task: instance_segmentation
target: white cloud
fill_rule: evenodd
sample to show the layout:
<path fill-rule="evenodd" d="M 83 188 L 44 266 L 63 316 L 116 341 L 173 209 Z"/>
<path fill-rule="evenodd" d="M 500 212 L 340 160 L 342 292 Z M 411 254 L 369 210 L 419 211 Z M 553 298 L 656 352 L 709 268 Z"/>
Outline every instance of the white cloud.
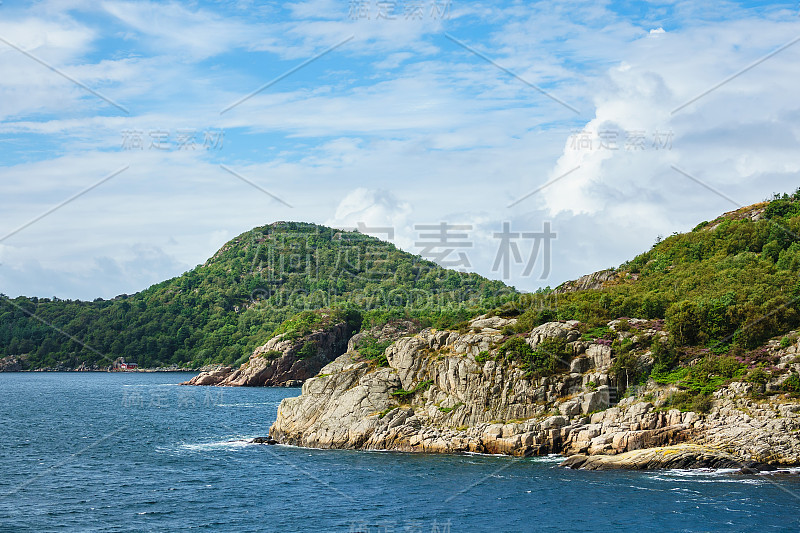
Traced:
<path fill-rule="evenodd" d="M 548 280 L 512 274 L 512 283 L 529 290 L 617 264 L 648 248 L 656 235 L 688 228 L 733 206 L 670 168 L 674 164 L 745 204 L 797 186 L 800 110 L 793 96 L 800 73 L 800 44 L 788 48 L 676 113 L 676 108 L 795 36 L 796 20 L 776 10 L 753 14 L 732 5 L 658 5 L 637 21 L 614 13 L 611 5 L 596 2 L 525 4 L 454 3 L 450 22 L 349 20 L 347 3 L 312 0 L 287 7 L 104 1 L 102 12 L 88 0 L 51 0 L 8 14 L 0 29 L 54 64 L 132 109 L 127 117 L 18 52 L 0 45 L 0 137 L 6 159 L 0 160 L 0 226 L 8 232 L 126 164 L 130 170 L 0 244 L 0 281 L 4 293 L 92 297 L 132 291 L 205 261 L 223 243 L 243 231 L 278 220 L 304 220 L 338 226 L 394 226 L 398 246 L 417 254 L 415 224 L 445 222 L 473 224 L 471 261 L 478 272 L 490 276 L 497 243 L 493 236 L 506 220 L 519 230 L 538 231 L 547 220 L 559 234 Z M 173 133 L 180 128 L 225 129 L 225 148 L 218 152 L 120 151 L 122 130 L 167 130 Z M 617 150 L 575 150 L 569 136 L 575 130 L 644 131 L 647 148 L 627 151 L 622 136 Z M 355 40 L 221 116 L 223 107 L 352 33 Z M 446 30 L 510 70 L 582 111 L 580 116 L 440 35 Z M 222 162 L 295 207 L 289 208 L 221 169 Z M 578 165 L 581 169 L 508 209 L 508 205 Z M 655 132 L 674 133 L 671 149 L 652 149 Z"/>

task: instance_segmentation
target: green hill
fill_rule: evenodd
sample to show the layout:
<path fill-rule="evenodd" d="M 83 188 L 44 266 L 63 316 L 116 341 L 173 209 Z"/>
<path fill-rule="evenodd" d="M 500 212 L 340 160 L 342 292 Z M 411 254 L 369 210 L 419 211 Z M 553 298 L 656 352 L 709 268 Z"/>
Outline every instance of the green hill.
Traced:
<path fill-rule="evenodd" d="M 576 282 L 522 296 L 500 282 L 447 270 L 370 236 L 302 223 L 282 222 L 251 230 L 230 241 L 202 266 L 139 293 L 91 302 L 0 297 L 0 357 L 21 356 L 23 368 L 95 366 L 104 367 L 119 356 L 145 367 L 173 365 L 196 367 L 212 363 L 235 364 L 245 361 L 254 348 L 269 339 L 285 321 L 305 310 L 333 309 L 347 316 L 354 325 L 366 328 L 394 318 L 413 318 L 438 328 L 456 327 L 468 318 L 493 308 L 497 314 L 519 316 L 518 332 L 552 320 L 580 320 L 588 332 L 620 317 L 644 318 L 669 331 L 674 352 L 702 346 L 717 354 L 741 354 L 800 326 L 800 190 L 792 195 L 776 195 L 772 200 L 730 212 L 687 233 L 672 235 L 633 259 L 582 284 Z"/>
<path fill-rule="evenodd" d="M 710 222 L 703 222 L 686 234 L 675 234 L 658 242 L 648 251 L 614 269 L 563 285 L 555 290 L 535 295 L 525 295 L 515 302 L 509 302 L 495 311 L 499 314 L 519 316 L 517 330 L 522 331 L 551 320 L 580 320 L 589 337 L 603 337 L 603 325 L 614 319 L 628 317 L 652 320 L 651 326 L 669 331 L 671 360 L 694 361 L 698 354 L 711 352 L 718 355 L 730 354 L 748 362 L 758 360 L 760 347 L 769 339 L 784 335 L 800 325 L 800 189 L 792 195 L 776 195 L 772 200 L 727 213 Z"/>
<path fill-rule="evenodd" d="M 105 367 L 120 356 L 143 367 L 174 365 L 196 367 L 212 363 L 233 364 L 245 361 L 254 349 L 268 340 L 284 321 L 305 310 L 330 308 L 346 314 L 354 322 L 368 326 L 394 318 L 414 318 L 436 327 L 447 327 L 507 301 L 516 292 L 500 282 L 449 270 L 398 249 L 393 245 L 356 232 L 345 232 L 313 224 L 281 222 L 251 230 L 228 242 L 204 265 L 133 295 L 121 295 L 111 300 L 79 301 L 0 297 L 0 358 L 17 355 L 26 369 L 46 368 Z"/>

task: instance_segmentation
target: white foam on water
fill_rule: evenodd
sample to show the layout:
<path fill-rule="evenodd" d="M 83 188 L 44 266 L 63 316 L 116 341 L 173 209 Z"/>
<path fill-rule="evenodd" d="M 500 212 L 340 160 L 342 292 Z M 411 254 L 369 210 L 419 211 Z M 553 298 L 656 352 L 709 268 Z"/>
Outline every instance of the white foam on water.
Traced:
<path fill-rule="evenodd" d="M 252 438 L 244 439 L 241 438 L 232 440 L 218 441 L 204 443 L 182 444 L 177 447 L 182 450 L 193 451 L 231 450 L 234 450 L 243 448 L 251 444 Z"/>
<path fill-rule="evenodd" d="M 263 406 L 277 406 L 277 402 L 261 402 L 259 403 L 224 403 L 216 404 L 217 407 L 238 407 L 251 408 Z"/>

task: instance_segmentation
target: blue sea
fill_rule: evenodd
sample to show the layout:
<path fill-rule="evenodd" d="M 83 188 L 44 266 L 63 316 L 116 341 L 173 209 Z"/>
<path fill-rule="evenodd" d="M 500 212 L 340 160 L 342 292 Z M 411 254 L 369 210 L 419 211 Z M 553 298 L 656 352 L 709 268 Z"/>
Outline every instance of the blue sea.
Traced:
<path fill-rule="evenodd" d="M 267 435 L 281 399 L 300 394 L 300 389 L 179 387 L 192 374 L 172 373 L 0 373 L 0 531 L 227 531 L 418 533 L 545 531 L 800 531 L 800 475 L 743 476 L 725 472 L 585 472 L 559 469 L 557 457 L 523 459 L 475 455 L 446 456 L 308 449 L 247 444 L 248 439 Z"/>

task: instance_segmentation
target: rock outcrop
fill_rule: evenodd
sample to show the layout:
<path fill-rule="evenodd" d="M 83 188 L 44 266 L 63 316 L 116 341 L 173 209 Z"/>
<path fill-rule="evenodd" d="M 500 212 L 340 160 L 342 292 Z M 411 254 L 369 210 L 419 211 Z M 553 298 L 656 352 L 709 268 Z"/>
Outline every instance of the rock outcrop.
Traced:
<path fill-rule="evenodd" d="M 658 407 L 644 395 L 627 397 L 616 404 L 617 383 L 609 371 L 613 360 L 611 348 L 604 343 L 582 340 L 577 322 L 542 324 L 523 338 L 534 349 L 548 338 L 563 338 L 574 355 L 566 362 L 569 372 L 536 378 L 521 364 L 500 359 L 497 355 L 499 345 L 506 337 L 499 331 L 515 322 L 511 319 L 480 317 L 471 323 L 470 333 L 426 329 L 415 335 L 402 337 L 384 351 L 389 366 L 377 366 L 352 349 L 322 369 L 320 375 L 305 382 L 301 396 L 283 400 L 269 435 L 279 443 L 326 448 L 378 449 L 427 452 L 477 452 L 525 456 L 557 453 L 566 455 L 613 456 L 656 447 L 692 444 L 730 454 L 742 465 L 753 460 L 773 464 L 800 464 L 800 403 L 769 404 L 741 397 L 736 383 L 718 392 L 708 415 Z M 685 455 L 677 464 L 711 464 L 713 459 Z M 655 337 L 659 331 L 642 329 L 635 334 Z"/>
<path fill-rule="evenodd" d="M 19 357 L 15 356 L 8 356 L 0 359 L 0 372 L 19 372 L 23 370 L 22 362 Z"/>
<path fill-rule="evenodd" d="M 342 322 L 297 338 L 291 338 L 285 334 L 276 336 L 254 351 L 249 360 L 238 368 L 224 367 L 201 373 L 181 385 L 252 386 L 299 386 L 306 380 L 316 375 L 320 369 L 345 350 L 349 335 L 347 323 Z"/>
<path fill-rule="evenodd" d="M 618 279 L 618 274 L 614 269 L 609 269 L 585 275 L 575 280 L 565 282 L 554 290 L 555 294 L 562 294 L 572 292 L 588 290 L 601 289 L 608 284 L 613 282 Z"/>
<path fill-rule="evenodd" d="M 618 455 L 573 455 L 563 462 L 561 466 L 577 469 L 594 470 L 607 470 L 618 469 L 637 470 L 710 468 L 714 469 L 743 468 L 760 471 L 765 469 L 762 465 L 750 463 L 745 466 L 739 458 L 722 450 L 691 444 L 683 444 L 674 446 L 650 448 L 626 452 Z"/>

